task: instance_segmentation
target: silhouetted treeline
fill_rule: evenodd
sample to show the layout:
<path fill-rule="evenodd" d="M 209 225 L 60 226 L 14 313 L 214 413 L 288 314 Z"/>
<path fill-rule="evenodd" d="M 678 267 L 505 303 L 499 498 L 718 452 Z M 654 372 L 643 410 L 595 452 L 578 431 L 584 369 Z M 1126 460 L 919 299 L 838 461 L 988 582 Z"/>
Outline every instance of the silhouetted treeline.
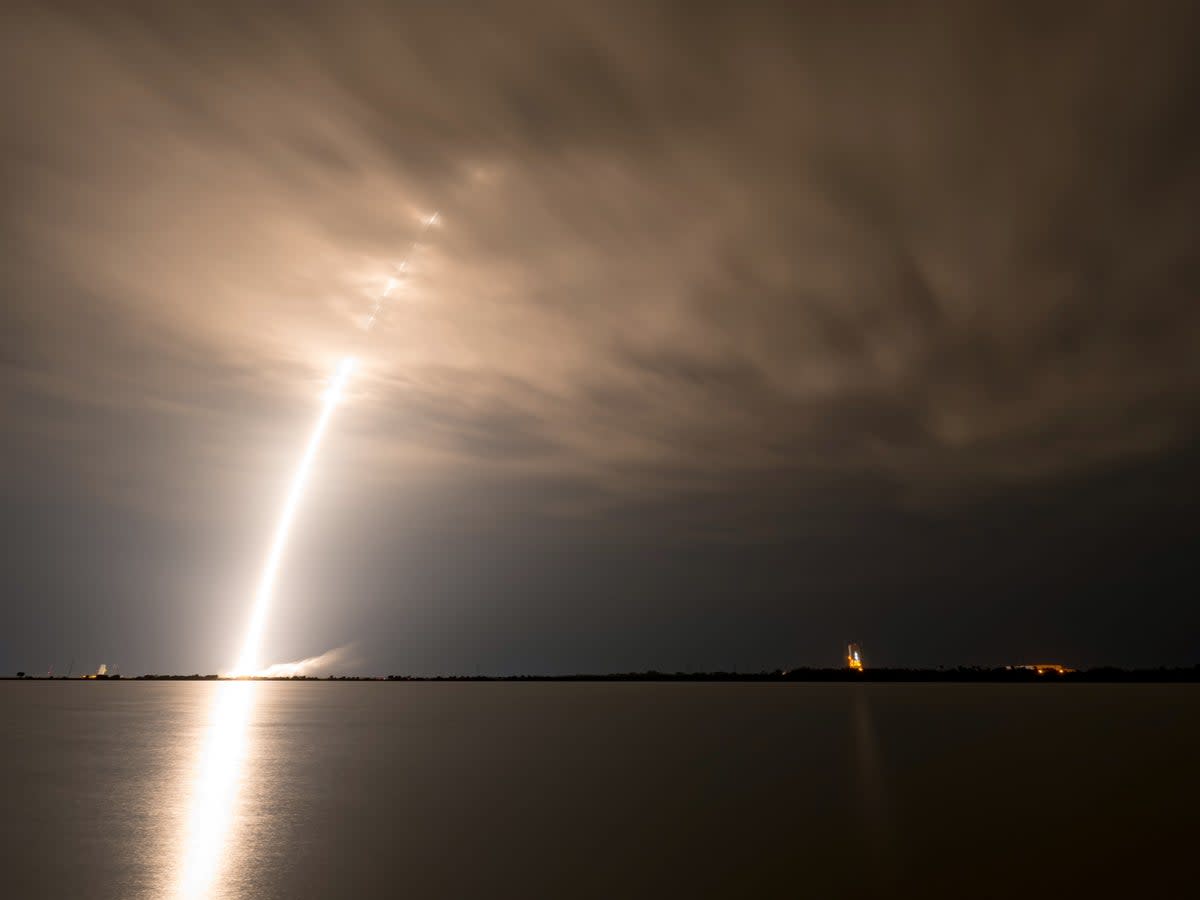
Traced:
<path fill-rule="evenodd" d="M 944 683 L 1200 683 L 1200 665 L 1189 668 L 1127 669 L 1103 667 L 1068 672 L 1038 671 L 1017 667 L 964 667 L 931 669 L 873 668 L 857 673 L 844 668 L 802 668 L 753 673 L 720 671 L 714 672 L 662 672 L 653 670 L 640 672 L 599 674 L 489 676 L 431 676 L 409 675 L 368 676 L 280 676 L 247 679 L 258 681 L 302 681 L 477 682 L 704 682 L 783 683 L 799 682 Z M 16 679 L 30 681 L 61 680 L 82 681 L 142 681 L 151 680 L 190 681 L 217 680 L 220 676 L 213 674 L 121 676 L 54 676 L 17 674 Z"/>
<path fill-rule="evenodd" d="M 1108 667 L 1059 673 L 1052 671 L 1039 672 L 1021 668 L 962 667 L 931 669 L 877 668 L 856 672 L 843 668 L 802 668 L 753 673 L 720 671 L 716 672 L 662 672 L 653 670 L 629 673 L 540 676 L 443 676 L 433 677 L 390 675 L 388 681 L 522 681 L 545 682 L 839 682 L 1006 683 L 1068 682 L 1097 683 L 1137 682 L 1154 683 L 1200 683 L 1200 665 L 1189 668 L 1166 668 L 1130 670 Z"/>

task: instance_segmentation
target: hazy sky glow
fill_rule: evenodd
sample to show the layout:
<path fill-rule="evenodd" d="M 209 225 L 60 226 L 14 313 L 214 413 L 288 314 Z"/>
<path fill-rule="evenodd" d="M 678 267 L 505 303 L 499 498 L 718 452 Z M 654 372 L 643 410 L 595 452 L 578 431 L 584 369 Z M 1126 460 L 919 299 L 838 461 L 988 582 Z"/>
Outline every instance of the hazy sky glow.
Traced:
<path fill-rule="evenodd" d="M 729 6 L 641 4 L 358 4 L 309 13 L 214 3 L 189 11 L 149 3 L 45 4 L 3 12 L 0 252 L 0 495 L 7 538 L 0 620 L 0 671 L 118 663 L 126 671 L 216 671 L 234 655 L 276 511 L 330 372 L 350 349 L 361 361 L 315 469 L 278 587 L 262 660 L 296 660 L 349 644 L 363 672 L 554 671 L 827 664 L 854 638 L 872 661 L 919 664 L 1050 658 L 1087 663 L 1194 663 L 1197 616 L 1188 547 L 1195 523 L 1199 327 L 1200 27 L 1194 4 L 1062 4 L 1026 17 L 1001 4 L 886 4 L 855 15 L 837 4 Z M 362 324 L 427 214 L 442 213 L 366 348 L 356 345 Z"/>

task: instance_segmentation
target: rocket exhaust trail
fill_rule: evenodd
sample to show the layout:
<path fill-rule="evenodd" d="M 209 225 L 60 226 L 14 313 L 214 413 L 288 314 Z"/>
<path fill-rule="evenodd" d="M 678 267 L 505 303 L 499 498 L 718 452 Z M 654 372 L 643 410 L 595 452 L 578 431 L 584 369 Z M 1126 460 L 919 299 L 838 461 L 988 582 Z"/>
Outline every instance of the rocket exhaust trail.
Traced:
<path fill-rule="evenodd" d="M 432 215 L 425 219 L 417 236 L 413 240 L 404 256 L 396 268 L 398 275 L 402 277 L 406 274 L 408 263 L 413 253 L 421 243 L 429 228 L 436 223 L 440 215 L 440 211 L 435 211 Z M 389 278 L 388 282 L 384 290 L 376 300 L 373 306 L 364 329 L 365 333 L 369 334 L 373 329 L 380 311 L 393 290 L 399 285 L 398 277 L 394 276 Z"/>
<path fill-rule="evenodd" d="M 325 394 L 320 414 L 310 433 L 301 459 L 293 474 L 282 510 L 278 520 L 254 598 L 251 616 L 240 654 L 230 676 L 247 676 L 255 674 L 260 668 L 258 657 L 265 626 L 284 553 L 316 457 L 332 416 L 342 397 L 346 385 L 357 363 L 356 357 L 348 356 L 341 360 Z M 399 276 L 405 274 L 410 258 L 440 214 L 435 211 L 424 223 L 397 268 Z M 372 331 L 384 303 L 398 284 L 397 278 L 392 276 L 384 290 L 376 300 L 364 329 L 364 338 Z"/>
<path fill-rule="evenodd" d="M 284 550 L 317 453 L 333 413 L 339 403 L 346 383 L 356 363 L 352 356 L 342 360 L 326 393 L 320 415 L 308 439 L 302 458 L 293 475 L 283 509 L 280 515 L 255 597 L 251 619 L 240 656 L 232 675 L 252 675 L 258 668 L 258 652 L 265 623 Z"/>

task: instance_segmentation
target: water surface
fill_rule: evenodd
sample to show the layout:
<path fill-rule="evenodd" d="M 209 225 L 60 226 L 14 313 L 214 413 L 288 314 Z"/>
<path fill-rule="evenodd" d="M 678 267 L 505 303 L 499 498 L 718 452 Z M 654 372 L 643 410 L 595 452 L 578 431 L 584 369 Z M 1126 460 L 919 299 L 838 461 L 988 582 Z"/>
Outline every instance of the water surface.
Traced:
<path fill-rule="evenodd" d="M 257 897 L 857 897 L 1147 896 L 1157 889 L 1190 884 L 1197 817 L 1200 687 L 1187 685 L 1061 685 L 386 683 L 130 683 L 0 682 L 0 798 L 0 896 L 24 898 Z"/>

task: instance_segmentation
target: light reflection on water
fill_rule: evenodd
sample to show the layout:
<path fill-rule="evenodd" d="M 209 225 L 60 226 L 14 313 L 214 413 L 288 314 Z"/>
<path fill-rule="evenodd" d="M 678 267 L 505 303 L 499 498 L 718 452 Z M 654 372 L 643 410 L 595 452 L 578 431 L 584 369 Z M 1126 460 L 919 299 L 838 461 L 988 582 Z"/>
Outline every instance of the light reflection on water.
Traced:
<path fill-rule="evenodd" d="M 884 749 L 881 744 L 872 707 L 872 694 L 868 685 L 853 685 L 854 696 L 852 702 L 853 740 L 861 834 L 861 863 L 872 870 L 877 884 L 886 886 L 891 893 L 895 887 L 890 881 L 894 864 L 892 853 L 894 842 L 887 800 L 886 784 L 883 764 Z"/>
<path fill-rule="evenodd" d="M 202 898 L 212 896 L 217 892 L 221 877 L 228 869 L 236 829 L 238 805 L 249 741 L 249 723 L 259 685 L 248 680 L 218 683 L 210 710 L 209 719 L 195 760 L 178 865 L 178 876 L 174 896 L 180 898 Z"/>
<path fill-rule="evenodd" d="M 0 898 L 84 897 L 99 900 L 181 897 L 373 900 L 404 894 L 434 900 L 470 897 L 677 897 L 859 896 L 941 898 L 1019 896 L 1033 882 L 1066 897 L 1150 896 L 1186 880 L 1198 823 L 1189 788 L 1200 749 L 1200 695 L 1195 686 L 1054 685 L 400 684 L 243 682 L 193 683 L 21 683 L 0 681 L 0 799 Z M 1030 827 L 1031 810 L 1064 811 L 1061 827 Z"/>

